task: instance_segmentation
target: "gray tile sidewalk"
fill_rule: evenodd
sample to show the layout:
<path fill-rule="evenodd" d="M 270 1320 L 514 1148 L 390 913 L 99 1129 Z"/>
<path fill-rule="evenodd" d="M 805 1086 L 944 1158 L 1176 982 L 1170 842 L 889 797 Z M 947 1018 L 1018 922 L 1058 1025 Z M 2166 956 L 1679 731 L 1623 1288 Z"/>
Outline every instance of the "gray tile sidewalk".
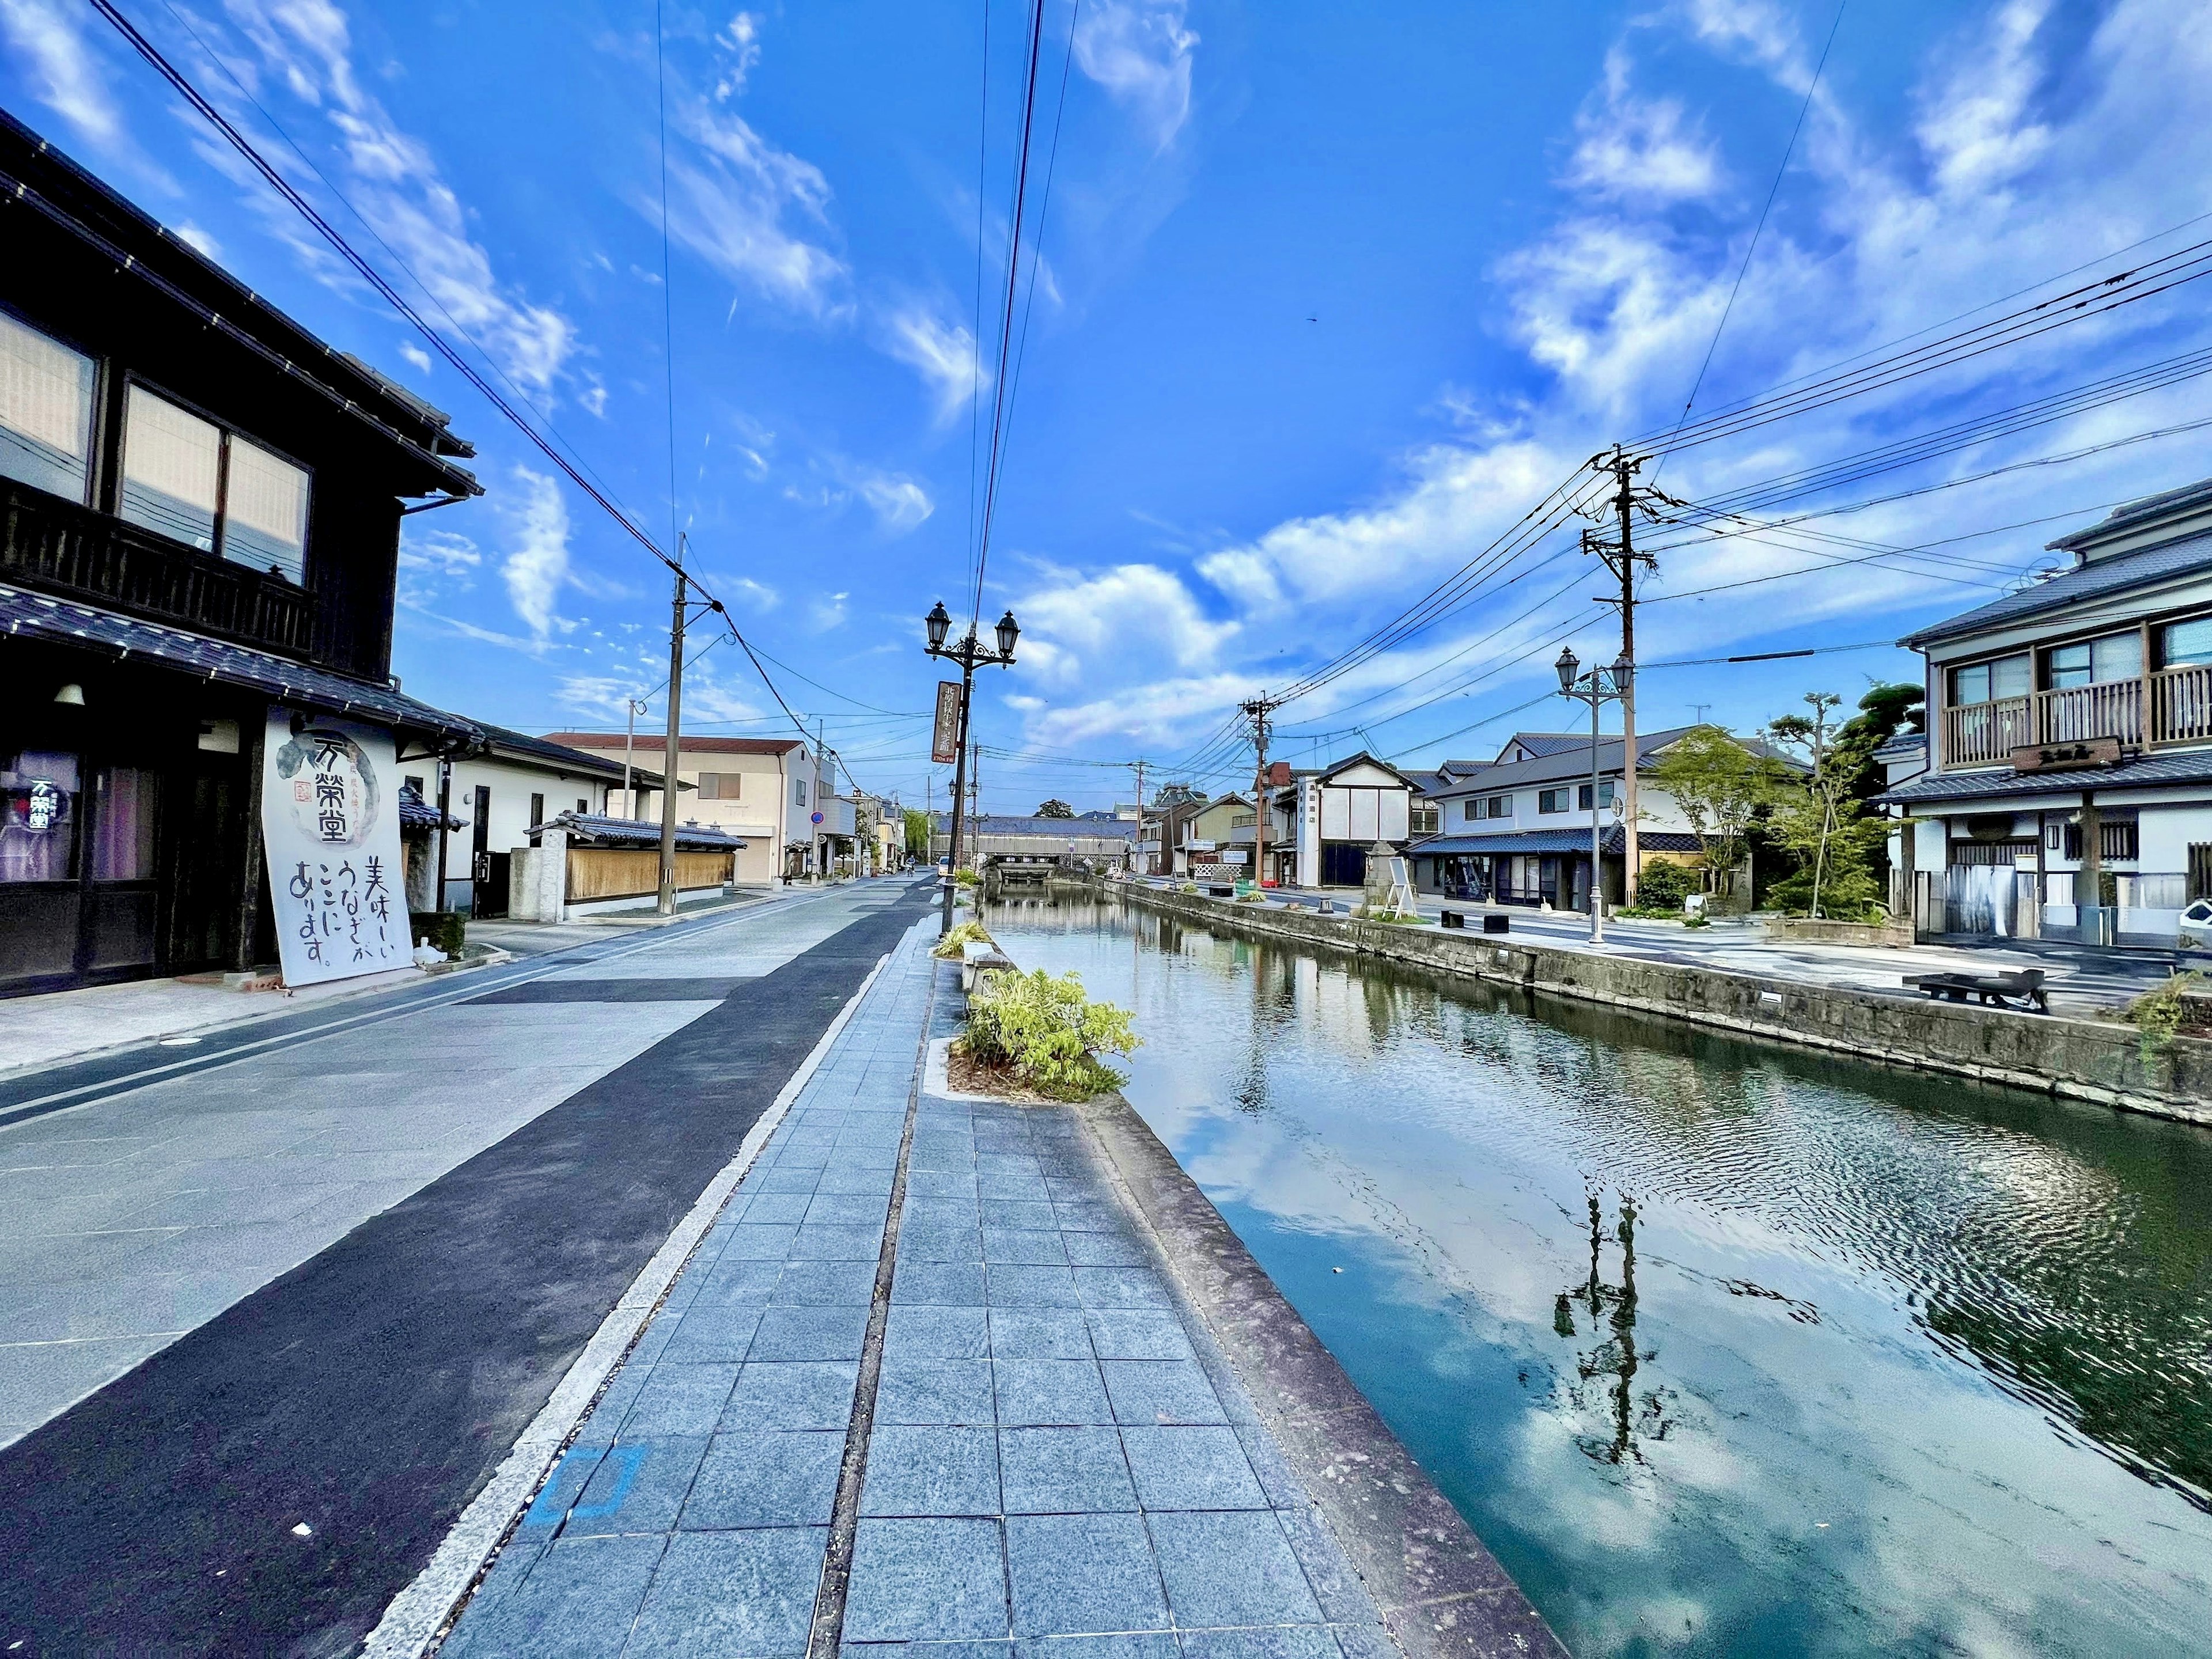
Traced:
<path fill-rule="evenodd" d="M 920 1097 L 845 1608 L 848 1659 L 1371 1659 L 1395 1650 L 1202 1323 L 1182 1304 L 1070 1110 Z M 948 971 L 929 962 L 926 927 L 908 939 L 781 1124 L 489 1574 L 443 1650 L 453 1659 L 485 1655 L 740 1655 L 741 1659 L 797 1659 L 808 1647 L 907 1105 L 926 1038 L 951 1030 L 958 997 Z M 925 1032 L 933 972 L 949 975 Z"/>

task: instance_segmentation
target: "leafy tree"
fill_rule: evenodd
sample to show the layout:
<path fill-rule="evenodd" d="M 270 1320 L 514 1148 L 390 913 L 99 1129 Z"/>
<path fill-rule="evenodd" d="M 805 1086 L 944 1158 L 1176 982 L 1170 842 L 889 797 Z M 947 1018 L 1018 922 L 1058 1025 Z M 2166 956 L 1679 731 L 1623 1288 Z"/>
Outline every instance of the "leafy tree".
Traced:
<path fill-rule="evenodd" d="M 1902 732 L 1925 732 L 1925 687 L 1911 683 L 1887 683 L 1873 685 L 1858 701 L 1859 714 L 1842 726 L 1838 742 L 1850 745 L 1863 757 L 1852 791 L 1864 799 L 1880 793 L 1887 787 L 1885 769 L 1873 759 L 1874 753 Z"/>
<path fill-rule="evenodd" d="M 1652 782 L 1673 799 L 1704 844 L 1709 869 L 1731 872 L 1742 866 L 1752 826 L 1787 774 L 1771 755 L 1754 751 L 1720 727 L 1708 725 L 1691 728 L 1660 754 L 1650 773 Z"/>
<path fill-rule="evenodd" d="M 904 808 L 902 813 L 906 850 L 908 855 L 917 860 L 927 860 L 929 855 L 930 823 L 928 814 L 920 809 Z"/>
<path fill-rule="evenodd" d="M 1044 801 L 1037 807 L 1035 816 L 1042 818 L 1062 819 L 1073 819 L 1075 816 L 1074 809 L 1069 804 L 1055 798 Z"/>
<path fill-rule="evenodd" d="M 1638 884 L 1638 902 L 1642 908 L 1679 913 L 1686 896 L 1698 889 L 1696 873 L 1680 864 L 1663 860 L 1645 865 Z"/>
<path fill-rule="evenodd" d="M 1765 734 L 1770 742 L 1796 752 L 1806 769 L 1774 795 L 1770 822 L 1776 839 L 1797 857 L 1801 868 L 1772 890 L 1772 899 L 1814 916 L 1856 920 L 1878 913 L 1882 888 L 1876 873 L 1878 849 L 1886 838 L 1887 825 L 1869 815 L 1858 787 L 1875 747 L 1887 739 L 1882 720 L 1853 720 L 1839 730 L 1830 719 L 1841 699 L 1833 693 L 1813 692 L 1804 696 L 1812 714 L 1784 715 L 1769 723 Z"/>

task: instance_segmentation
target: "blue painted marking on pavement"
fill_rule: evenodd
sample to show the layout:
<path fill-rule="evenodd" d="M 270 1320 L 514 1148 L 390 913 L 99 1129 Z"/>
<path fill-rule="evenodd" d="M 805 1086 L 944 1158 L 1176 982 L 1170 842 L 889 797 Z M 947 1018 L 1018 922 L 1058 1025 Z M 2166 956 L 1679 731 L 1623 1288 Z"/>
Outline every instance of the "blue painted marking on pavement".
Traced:
<path fill-rule="evenodd" d="M 648 1449 L 646 1446 L 633 1444 L 613 1447 L 605 1455 L 618 1463 L 618 1469 L 611 1495 L 602 1501 L 588 1506 L 580 1505 L 570 1510 L 568 1514 L 572 1521 L 603 1518 L 618 1510 L 628 1495 Z"/>

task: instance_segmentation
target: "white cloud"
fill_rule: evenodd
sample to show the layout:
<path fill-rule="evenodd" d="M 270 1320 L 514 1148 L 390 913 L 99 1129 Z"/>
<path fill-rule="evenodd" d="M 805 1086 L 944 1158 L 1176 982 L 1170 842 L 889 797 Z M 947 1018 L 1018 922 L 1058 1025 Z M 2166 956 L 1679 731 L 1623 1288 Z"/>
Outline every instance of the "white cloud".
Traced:
<path fill-rule="evenodd" d="M 823 222 L 830 190 L 819 168 L 767 143 L 738 115 L 702 106 L 692 111 L 685 125 L 695 159 L 670 161 L 670 234 L 725 276 L 744 283 L 768 299 L 806 314 L 826 318 L 842 309 L 838 296 L 848 270 L 842 259 L 789 227 L 789 220 Z M 647 217 L 658 221 L 658 203 L 645 203 Z"/>
<path fill-rule="evenodd" d="M 775 609 L 781 604 L 781 596 L 777 590 L 749 577 L 741 576 L 726 584 L 732 599 L 741 598 L 750 602 L 757 611 L 768 611 Z"/>
<path fill-rule="evenodd" d="M 354 65 L 347 15 L 329 0 L 226 0 L 226 11 L 258 52 L 261 68 L 277 76 L 295 99 L 320 110 L 335 130 L 343 160 L 348 199 L 406 264 L 441 310 L 484 349 L 511 378 L 539 396 L 550 395 L 576 342 L 574 325 L 556 308 L 528 302 L 495 275 L 489 255 L 469 234 L 466 210 L 443 179 L 428 147 L 397 127 L 379 101 L 363 89 Z M 211 96 L 220 96 L 228 82 L 218 73 L 203 77 Z M 284 221 L 287 237 L 297 239 L 289 208 L 268 204 Z M 317 251 L 316 269 L 331 270 Z M 233 65 L 252 76 L 252 65 Z"/>
<path fill-rule="evenodd" d="M 1164 662 L 1178 672 L 1212 665 L 1223 646 L 1239 633 L 1239 623 L 1209 619 L 1176 574 L 1152 564 L 1130 562 L 1086 576 L 1052 570 L 1053 585 L 1031 590 L 1013 604 L 1025 629 L 1020 650 L 1052 678 L 1069 684 L 1083 672 L 1087 659 L 1094 665 L 1110 660 Z"/>
<path fill-rule="evenodd" d="M 1629 64 L 1626 51 L 1617 47 L 1607 57 L 1602 97 L 1586 105 L 1576 121 L 1578 140 L 1565 175 L 1569 185 L 1601 197 L 1656 205 L 1711 196 L 1721 181 L 1717 149 L 1675 100 L 1638 100 L 1628 85 Z"/>
<path fill-rule="evenodd" d="M 221 261 L 223 256 L 221 246 L 212 235 L 202 228 L 188 220 L 178 224 L 174 232 L 176 236 L 204 257 L 213 261 Z"/>
<path fill-rule="evenodd" d="M 822 596 L 817 599 L 809 608 L 809 619 L 815 631 L 827 631 L 841 626 L 847 621 L 848 593 L 842 592 Z"/>
<path fill-rule="evenodd" d="M 427 374 L 434 372 L 434 362 L 428 351 L 411 342 L 402 342 L 397 349 L 401 357 L 419 372 Z"/>
<path fill-rule="evenodd" d="M 482 564 L 482 552 L 473 539 L 458 532 L 435 528 L 416 533 L 410 527 L 403 536 L 398 560 L 403 568 L 435 571 L 444 575 L 465 577 Z"/>
<path fill-rule="evenodd" d="M 1186 27 L 1186 0 L 1095 0 L 1079 14 L 1073 45 L 1078 67 L 1132 113 L 1158 151 L 1167 149 L 1188 118 L 1191 103 L 1192 51 L 1200 37 Z"/>
<path fill-rule="evenodd" d="M 923 486 L 913 477 L 903 474 L 866 472 L 855 477 L 853 487 L 877 516 L 879 526 L 892 535 L 904 534 L 919 526 L 933 513 L 933 502 Z"/>
<path fill-rule="evenodd" d="M 560 617 L 556 609 L 562 588 L 573 580 L 568 548 L 569 524 L 564 500 L 554 479 L 518 465 L 514 472 L 521 498 L 508 508 L 515 544 L 502 562 L 501 573 L 513 606 L 536 639 L 543 642 L 556 629 L 566 633 L 576 625 Z"/>
<path fill-rule="evenodd" d="M 943 324 L 933 313 L 916 305 L 896 310 L 887 319 L 886 349 L 892 356 L 915 368 L 934 397 L 934 418 L 940 426 L 948 425 L 992 380 L 978 362 L 976 339 L 964 325 Z"/>
<path fill-rule="evenodd" d="M 716 36 L 716 42 L 728 53 L 714 90 L 716 100 L 723 100 L 743 92 L 750 72 L 760 58 L 759 38 L 762 18 L 757 15 L 740 10 Z"/>
<path fill-rule="evenodd" d="M 90 9 L 70 0 L 0 0 L 0 27 L 18 61 L 18 68 L 38 97 L 88 138 L 110 145 L 121 137 L 121 120 L 109 94 L 105 73 L 80 31 L 80 23 L 94 16 Z"/>

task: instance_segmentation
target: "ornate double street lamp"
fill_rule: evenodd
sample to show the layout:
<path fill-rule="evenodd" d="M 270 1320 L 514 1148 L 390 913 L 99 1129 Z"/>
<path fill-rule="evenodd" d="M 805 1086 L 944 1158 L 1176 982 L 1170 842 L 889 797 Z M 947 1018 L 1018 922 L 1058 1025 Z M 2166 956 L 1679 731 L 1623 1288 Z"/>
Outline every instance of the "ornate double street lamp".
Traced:
<path fill-rule="evenodd" d="M 958 662 L 963 669 L 958 712 L 950 847 L 944 884 L 940 937 L 951 929 L 958 857 L 963 832 L 972 677 L 977 665 L 1012 665 L 1020 629 L 1009 608 L 995 625 L 996 652 L 981 645 L 973 623 L 964 639 L 949 646 L 946 642 L 952 619 L 940 599 L 926 618 L 927 654 Z"/>
<path fill-rule="evenodd" d="M 1633 665 L 1625 653 L 1609 666 L 1594 665 L 1585 673 L 1579 673 L 1581 663 L 1570 647 L 1564 647 L 1555 663 L 1562 696 L 1588 703 L 1591 712 L 1590 774 L 1591 865 L 1589 896 L 1589 938 L 1594 944 L 1603 940 L 1601 791 L 1599 755 L 1601 708 L 1604 702 L 1625 701 L 1631 690 Z"/>

